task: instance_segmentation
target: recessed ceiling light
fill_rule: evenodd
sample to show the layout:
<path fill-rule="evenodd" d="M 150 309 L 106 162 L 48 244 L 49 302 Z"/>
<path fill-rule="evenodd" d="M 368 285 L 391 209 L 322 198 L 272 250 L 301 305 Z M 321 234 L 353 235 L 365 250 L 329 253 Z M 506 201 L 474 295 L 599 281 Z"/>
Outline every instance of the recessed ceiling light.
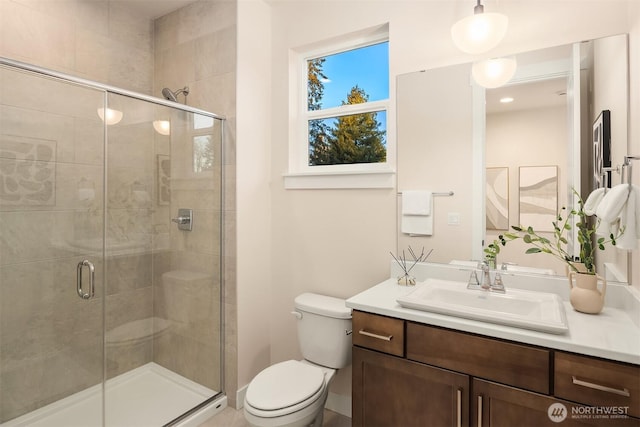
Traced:
<path fill-rule="evenodd" d="M 504 97 L 500 99 L 500 103 L 510 103 L 514 101 L 514 98 L 510 97 Z"/>

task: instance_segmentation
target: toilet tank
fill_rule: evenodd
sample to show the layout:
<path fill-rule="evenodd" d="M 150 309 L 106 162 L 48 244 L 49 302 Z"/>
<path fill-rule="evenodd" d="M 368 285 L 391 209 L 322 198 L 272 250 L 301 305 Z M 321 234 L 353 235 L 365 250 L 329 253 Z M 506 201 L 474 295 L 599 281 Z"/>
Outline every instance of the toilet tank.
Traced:
<path fill-rule="evenodd" d="M 352 344 L 351 335 L 352 330 L 351 321 L 351 309 L 345 306 L 345 300 L 328 296 L 310 293 L 304 293 L 295 298 L 294 304 L 296 312 L 300 314 L 297 327 L 300 346 L 304 359 L 319 365 L 331 368 L 338 369 L 345 367 L 351 362 L 351 348 Z"/>

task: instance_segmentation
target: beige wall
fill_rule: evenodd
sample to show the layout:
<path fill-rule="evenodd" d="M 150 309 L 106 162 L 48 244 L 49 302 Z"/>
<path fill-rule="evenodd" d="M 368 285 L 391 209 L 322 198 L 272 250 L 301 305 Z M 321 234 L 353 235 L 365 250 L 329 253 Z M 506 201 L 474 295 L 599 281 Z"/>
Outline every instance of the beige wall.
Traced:
<path fill-rule="evenodd" d="M 630 78 L 629 92 L 630 94 L 630 101 L 628 154 L 633 155 L 640 156 L 640 120 L 637 119 L 640 117 L 640 3 L 631 1 L 628 8 L 629 26 Z M 640 290 L 640 249 L 632 251 L 630 265 L 631 269 L 632 285 Z M 637 172 L 640 161 L 636 160 L 634 164 L 635 172 L 633 176 L 633 183 L 640 186 L 640 173 Z"/>
<path fill-rule="evenodd" d="M 628 63 L 626 54 L 628 47 L 627 36 L 623 34 L 616 37 L 610 37 L 594 41 L 593 50 L 594 59 L 592 77 L 592 90 L 593 98 L 590 123 L 594 123 L 603 110 L 610 110 L 611 148 L 611 166 L 616 167 L 622 165 L 625 154 L 633 154 L 628 152 L 628 129 L 630 117 L 629 112 L 629 92 L 627 84 L 628 74 Z M 628 251 L 613 248 L 596 252 L 596 271 L 608 273 L 604 265 L 615 265 L 615 269 L 620 272 L 623 277 L 627 275 L 627 265 Z M 611 186 L 621 183 L 621 174 L 613 172 L 611 176 Z M 588 133 L 587 140 L 592 140 Z"/>
<path fill-rule="evenodd" d="M 421 251 L 423 246 L 427 252 L 433 249 L 428 260 L 435 262 L 447 262 L 453 259 L 464 260 L 473 259 L 471 242 L 473 209 L 472 202 L 472 157 L 459 154 L 471 152 L 473 137 L 473 101 L 472 90 L 469 80 L 469 66 L 465 64 L 427 70 L 423 72 L 403 74 L 398 80 L 397 108 L 398 112 L 397 186 L 399 192 L 407 190 L 429 190 L 440 193 L 454 192 L 454 196 L 437 196 L 433 198 L 433 236 L 411 236 L 402 232 L 401 196 L 397 196 L 398 214 L 398 251 L 406 250 L 410 246 L 415 250 Z M 456 213 L 460 219 L 458 225 L 448 225 L 448 213 Z M 447 99 L 448 103 L 432 102 L 438 99 Z"/>
<path fill-rule="evenodd" d="M 272 90 L 270 86 L 263 83 L 271 80 L 270 55 L 271 22 L 269 6 L 260 0 L 238 2 L 238 81 L 243 83 L 237 86 L 238 112 L 237 139 L 243 143 L 237 146 L 237 245 L 238 249 L 237 268 L 238 272 L 237 313 L 238 334 L 237 351 L 238 366 L 244 367 L 238 374 L 237 381 L 240 386 L 247 384 L 252 378 L 252 374 L 260 370 L 271 362 L 270 351 L 271 347 L 269 319 L 276 299 L 272 292 L 271 280 L 272 274 L 272 238 L 270 145 L 268 139 L 271 123 L 272 110 L 271 106 Z M 230 390 L 228 394 L 231 401 L 235 403 L 235 397 Z M 266 47 L 256 50 L 256 45 Z"/>
<path fill-rule="evenodd" d="M 395 97 L 395 79 L 398 74 L 469 61 L 475 59 L 456 50 L 450 39 L 450 26 L 456 20 L 471 13 L 471 7 L 459 2 L 332 2 L 330 9 L 320 2 L 272 1 L 272 78 L 270 82 L 273 96 L 270 140 L 265 136 L 265 143 L 271 143 L 273 245 L 261 248 L 262 253 L 272 253 L 272 285 L 273 305 L 269 315 L 260 315 L 253 322 L 269 322 L 271 330 L 271 362 L 299 356 L 295 335 L 295 323 L 288 314 L 295 296 L 305 289 L 337 296 L 350 296 L 388 277 L 389 250 L 396 251 L 396 190 L 283 190 L 282 174 L 287 172 L 288 145 L 288 57 L 289 49 L 388 22 L 390 34 L 390 64 L 392 105 Z M 510 28 L 505 40 L 490 54 L 496 56 L 564 44 L 629 31 L 628 6 L 623 2 L 597 1 L 582 2 L 568 1 L 546 2 L 543 7 L 534 2 L 509 1 L 505 2 L 488 2 L 486 9 L 500 10 L 510 17 Z M 341 373 L 332 391 L 345 395 L 349 394 L 348 379 Z M 257 365 L 238 365 L 239 378 L 250 378 L 260 369 Z"/>
<path fill-rule="evenodd" d="M 565 106 L 538 108 L 511 112 L 487 114 L 486 135 L 486 167 L 509 167 L 509 226 L 521 225 L 519 218 L 519 166 L 558 166 L 558 209 L 566 204 L 568 172 L 566 140 L 568 132 Z M 524 254 L 528 246 L 521 241 L 517 240 L 502 248 L 498 260 L 505 261 L 527 266 L 551 269 L 561 276 L 565 271 L 565 263 L 545 254 Z M 487 241 L 492 242 L 503 230 L 487 230 Z"/>

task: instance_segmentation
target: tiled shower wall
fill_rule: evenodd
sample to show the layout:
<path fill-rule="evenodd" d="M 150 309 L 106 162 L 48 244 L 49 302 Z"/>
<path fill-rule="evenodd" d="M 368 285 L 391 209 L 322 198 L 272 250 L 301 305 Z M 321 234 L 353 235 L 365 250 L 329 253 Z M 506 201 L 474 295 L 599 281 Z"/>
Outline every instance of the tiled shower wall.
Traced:
<path fill-rule="evenodd" d="M 151 95 L 153 83 L 153 23 L 145 19 L 137 19 L 127 10 L 110 0 L 62 0 L 50 1 L 28 0 L 0 0 L 0 55 L 80 77 Z"/>
<path fill-rule="evenodd" d="M 235 231 L 234 222 L 235 155 L 235 2 L 203 0 L 153 22 L 132 18 L 130 13 L 109 0 L 59 0 L 52 2 L 29 0 L 0 0 L 0 55 L 130 90 L 159 96 L 162 87 L 178 88 L 187 85 L 191 88 L 188 104 L 227 116 L 225 128 L 226 155 L 223 166 L 226 174 L 224 274 L 226 282 L 224 302 L 226 351 L 225 376 L 227 393 L 235 397 Z M 115 250 L 110 255 L 108 267 L 109 283 L 106 326 L 110 330 L 131 321 L 152 317 L 183 316 L 175 303 L 181 300 L 195 305 L 201 299 L 202 277 L 196 277 L 187 293 L 171 293 L 172 281 L 184 279 L 184 271 L 205 275 L 216 270 L 219 252 L 211 243 L 217 239 L 216 220 L 220 218 L 220 205 L 214 203 L 213 182 L 203 186 L 195 180 L 175 179 L 171 205 L 151 211 L 144 201 L 132 207 L 126 199 L 119 206 L 117 194 L 108 195 L 112 207 L 108 213 L 110 223 L 130 224 L 135 230 L 155 236 L 144 241 L 145 249 L 157 249 L 158 235 L 169 232 L 172 240 L 169 250 L 153 260 L 144 251 L 135 256 L 122 256 Z M 201 336 L 185 331 L 167 346 L 158 341 L 155 347 L 145 345 L 134 348 L 110 348 L 107 360 L 108 375 L 112 376 L 151 360 L 155 351 L 156 361 L 196 380 L 199 374 L 189 369 L 196 365 L 214 363 L 218 359 L 215 331 L 209 338 L 202 338 L 215 324 L 207 323 Z M 172 146 L 147 128 L 133 124 L 127 127 L 124 123 L 110 130 L 114 150 L 109 151 L 111 166 L 124 170 L 141 160 L 146 170 L 155 168 L 156 156 L 180 152 L 184 147 Z M 196 218 L 204 219 L 205 230 L 188 238 L 172 230 L 157 230 L 160 223 L 168 220 L 182 204 L 189 204 L 196 212 Z M 65 385 L 65 391 L 52 391 L 50 401 L 92 384 L 96 379 Z M 57 280 L 55 274 L 40 283 L 72 283 L 75 274 L 65 274 L 66 279 Z M 120 176 L 109 176 L 111 189 L 117 188 L 117 182 L 130 180 L 126 172 Z M 74 136 L 70 141 L 81 153 L 87 141 Z M 33 334 L 50 333 L 37 327 L 37 319 L 27 317 L 22 321 L 34 323 Z M 215 376 L 200 379 L 212 388 L 221 380 Z M 164 351 L 175 344 L 183 349 L 181 353 Z M 135 142 L 142 150 L 124 155 Z M 59 323 L 65 328 L 72 321 L 70 316 Z M 215 292 L 221 284 L 216 282 L 206 292 Z M 164 271 L 181 272 L 162 277 Z M 46 361 L 35 353 L 29 357 Z M 29 340 L 38 340 L 44 337 L 30 336 Z M 214 307 L 213 316 L 221 309 Z"/>
<path fill-rule="evenodd" d="M 224 227 L 224 316 L 225 352 L 224 370 L 225 388 L 231 406 L 236 406 L 235 397 L 237 386 L 236 340 L 235 243 L 235 144 L 236 30 L 237 2 L 226 0 L 202 0 L 155 20 L 155 62 L 154 95 L 158 96 L 164 86 L 174 90 L 187 86 L 191 89 L 186 101 L 189 105 L 225 116 L 225 158 L 221 159 L 225 174 Z M 198 236 L 191 235 L 172 241 L 171 262 L 171 270 L 209 272 L 211 258 L 206 242 L 197 243 Z M 211 195 L 203 188 L 199 188 L 196 180 L 174 180 L 171 210 L 174 215 L 178 207 L 189 208 L 193 206 L 178 206 L 178 204 L 192 204 L 198 215 L 206 215 L 210 218 L 219 218 L 220 212 L 208 212 L 208 208 L 203 204 Z M 181 342 L 189 342 L 190 338 L 184 335 Z M 195 346 L 208 346 L 208 343 L 194 343 Z M 189 153 L 189 148 L 185 147 L 180 153 Z M 180 94 L 180 102 L 184 99 Z"/>
<path fill-rule="evenodd" d="M 102 204 L 103 125 L 95 112 L 105 96 L 99 91 L 32 76 L 3 68 L 0 75 L 0 158 L 0 423 L 100 382 L 102 378 L 102 287 L 97 287 L 95 299 L 81 300 L 76 293 L 76 265 L 84 259 L 93 260 L 99 272 L 103 270 L 100 256 L 103 224 Z M 89 189 L 89 182 L 96 184 Z"/>
<path fill-rule="evenodd" d="M 1 232 L 0 329 L 0 422 L 12 418 L 100 382 L 102 378 L 102 299 L 104 295 L 99 273 L 96 299 L 84 301 L 75 296 L 75 268 L 78 261 L 87 258 L 95 261 L 97 272 L 105 270 L 92 250 L 99 250 L 102 231 L 102 195 L 103 125 L 95 110 L 104 100 L 103 93 L 40 78 L 17 78 L 6 73 L 3 80 L 0 132 L 4 185 L 15 167 L 25 170 L 30 158 L 38 162 L 35 184 L 49 169 L 52 197 L 34 202 L 5 200 L 0 213 Z M 133 18 L 115 2 L 86 0 L 37 1 L 33 0 L 0 0 L 0 55 L 69 74 L 144 93 L 151 93 L 153 73 L 153 26 L 150 21 Z M 107 326 L 126 321 L 124 313 L 151 314 L 150 268 L 139 268 L 145 257 L 143 251 L 132 257 L 110 257 Z M 144 351 L 108 363 L 109 376 L 150 360 L 151 352 Z M 135 215 L 114 203 L 111 220 L 116 224 L 145 223 L 129 220 L 148 208 L 137 205 Z M 144 136 L 139 147 L 142 151 L 151 134 L 133 125 L 129 136 L 118 137 L 114 128 L 112 136 L 126 146 Z M 111 189 L 127 180 L 114 175 Z M 137 157 L 123 155 L 119 158 L 130 162 Z M 34 156 L 23 150 L 33 145 Z"/>

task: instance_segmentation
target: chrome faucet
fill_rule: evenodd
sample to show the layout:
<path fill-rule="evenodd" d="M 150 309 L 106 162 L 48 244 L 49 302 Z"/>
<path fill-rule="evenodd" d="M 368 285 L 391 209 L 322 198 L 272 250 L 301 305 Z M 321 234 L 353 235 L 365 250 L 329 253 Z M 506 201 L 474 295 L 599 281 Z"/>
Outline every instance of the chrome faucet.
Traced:
<path fill-rule="evenodd" d="M 491 291 L 502 293 L 506 293 L 506 290 L 503 282 L 501 277 L 501 273 L 497 270 L 496 269 L 494 280 L 490 287 Z"/>
<path fill-rule="evenodd" d="M 490 272 L 490 267 L 488 262 L 487 261 L 483 261 L 481 267 L 482 271 L 481 288 L 482 290 L 487 291 L 492 288 L 492 284 Z"/>
<path fill-rule="evenodd" d="M 494 280 L 491 279 L 491 273 L 492 269 L 487 261 L 479 262 L 478 264 L 477 270 L 480 270 L 480 278 L 479 278 L 476 270 L 473 270 L 470 276 L 467 286 L 468 289 L 505 293 L 506 291 L 500 272 L 498 270 L 494 270 Z"/>

